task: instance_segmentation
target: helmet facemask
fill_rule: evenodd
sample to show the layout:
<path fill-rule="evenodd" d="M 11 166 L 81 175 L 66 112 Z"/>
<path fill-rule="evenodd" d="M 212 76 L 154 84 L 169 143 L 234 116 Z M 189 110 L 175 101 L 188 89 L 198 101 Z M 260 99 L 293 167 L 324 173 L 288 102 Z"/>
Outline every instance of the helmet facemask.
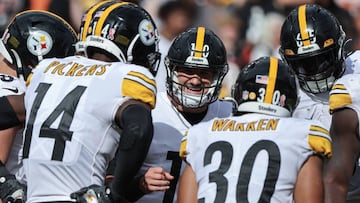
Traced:
<path fill-rule="evenodd" d="M 217 100 L 222 86 L 221 85 L 225 75 L 222 71 L 214 71 L 208 68 L 190 67 L 179 66 L 173 65 L 170 66 L 166 65 L 168 73 L 167 83 L 168 87 L 168 93 L 173 99 L 177 103 L 187 108 L 199 108 L 209 104 Z M 191 71 L 196 70 L 200 72 L 211 72 L 212 78 L 209 84 L 205 84 L 202 82 L 199 84 L 194 86 L 189 82 L 195 77 L 199 77 L 199 80 L 203 80 L 201 79 L 201 75 L 189 77 L 185 82 L 179 82 L 179 69 Z M 190 75 L 195 75 L 194 73 Z"/>
<path fill-rule="evenodd" d="M 333 47 L 314 54 L 305 54 L 302 56 L 297 55 L 297 57 L 285 56 L 286 61 L 291 68 L 295 71 L 299 80 L 300 86 L 303 90 L 309 93 L 314 94 L 324 93 L 329 91 L 337 78 L 341 76 L 344 70 L 344 65 L 342 61 L 338 59 L 339 48 L 335 48 Z"/>
<path fill-rule="evenodd" d="M 167 80 L 166 82 L 168 95 L 178 104 L 187 108 L 196 108 L 203 107 L 217 100 L 221 89 L 223 80 L 228 71 L 227 57 L 225 47 L 219 37 L 214 33 L 204 27 L 196 27 L 182 33 L 174 39 L 165 58 L 165 65 L 167 72 Z"/>

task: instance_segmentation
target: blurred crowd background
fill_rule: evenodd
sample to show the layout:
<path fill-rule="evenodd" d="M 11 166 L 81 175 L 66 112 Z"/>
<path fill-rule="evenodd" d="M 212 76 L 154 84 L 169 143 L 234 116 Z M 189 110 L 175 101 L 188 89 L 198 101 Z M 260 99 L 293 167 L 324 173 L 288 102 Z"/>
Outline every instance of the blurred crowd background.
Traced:
<path fill-rule="evenodd" d="M 331 11 L 338 18 L 351 42 L 347 44 L 348 49 L 360 49 L 360 0 L 133 0 L 132 2 L 136 3 L 144 7 L 153 17 L 156 21 L 161 36 L 160 43 L 160 50 L 165 57 L 172 39 L 181 32 L 193 26 L 205 26 L 213 30 L 223 41 L 227 50 L 230 70 L 225 79 L 224 84 L 224 90 L 221 96 L 228 96 L 230 93 L 230 85 L 234 83 L 238 70 L 250 61 L 261 56 L 269 55 L 278 56 L 279 38 L 280 28 L 287 14 L 296 6 L 303 3 L 316 3 Z M 1 35 L 13 16 L 18 12 L 29 9 L 46 10 L 56 13 L 73 25 L 74 29 L 78 31 L 80 25 L 82 14 L 86 10 L 92 5 L 101 0 L 0 0 L 0 33 Z M 158 77 L 166 78 L 166 71 L 159 71 Z"/>

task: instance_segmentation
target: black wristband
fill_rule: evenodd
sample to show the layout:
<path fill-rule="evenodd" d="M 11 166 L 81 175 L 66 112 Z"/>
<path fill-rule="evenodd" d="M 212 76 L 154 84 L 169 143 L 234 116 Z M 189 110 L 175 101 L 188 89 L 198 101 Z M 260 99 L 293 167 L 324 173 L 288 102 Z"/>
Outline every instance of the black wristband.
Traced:
<path fill-rule="evenodd" d="M 140 182 L 143 176 L 138 176 L 133 179 L 133 180 L 129 185 L 126 190 L 124 194 L 125 194 L 124 197 L 125 199 L 131 202 L 134 202 L 138 200 L 146 194 L 140 188 Z"/>

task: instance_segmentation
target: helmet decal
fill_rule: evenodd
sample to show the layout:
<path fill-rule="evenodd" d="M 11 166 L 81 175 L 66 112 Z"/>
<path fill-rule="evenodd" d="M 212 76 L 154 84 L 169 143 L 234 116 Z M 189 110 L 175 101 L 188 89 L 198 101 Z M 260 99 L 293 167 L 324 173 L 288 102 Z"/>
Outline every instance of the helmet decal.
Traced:
<path fill-rule="evenodd" d="M 30 53 L 31 53 L 36 56 L 40 56 L 45 55 L 50 51 L 53 45 L 53 41 L 51 37 L 47 32 L 41 30 L 37 30 L 35 31 L 31 31 L 27 40 L 27 47 Z"/>
<path fill-rule="evenodd" d="M 242 94 L 242 99 L 244 100 L 248 100 L 250 95 L 251 96 L 253 96 L 249 94 L 249 91 L 245 90 L 244 90 Z"/>
<path fill-rule="evenodd" d="M 269 80 L 267 75 L 256 75 L 256 79 L 255 82 L 261 84 L 268 84 L 268 82 Z"/>
<path fill-rule="evenodd" d="M 299 48 L 297 52 L 297 54 L 302 54 L 310 52 L 317 50 L 321 49 L 320 48 L 318 44 L 316 44 L 316 38 L 314 29 L 311 28 L 307 26 L 306 13 L 306 4 L 299 6 L 298 11 L 298 17 L 300 33 L 297 34 L 297 45 Z"/>
<path fill-rule="evenodd" d="M 139 30 L 138 30 L 140 37 L 140 41 L 141 39 L 142 43 L 148 46 L 154 44 L 155 42 L 156 34 L 155 36 L 155 31 L 154 27 L 150 21 L 146 19 L 143 19 L 139 24 Z"/>
<path fill-rule="evenodd" d="M 301 6 L 300 6 L 298 10 L 299 27 L 300 29 L 301 39 L 302 41 L 301 46 L 303 43 L 303 46 L 309 46 L 310 44 L 310 38 L 311 36 L 309 32 L 310 32 L 307 27 L 306 16 L 306 6 L 305 4 Z M 314 36 L 314 30 L 311 30 L 312 36 Z"/>
<path fill-rule="evenodd" d="M 209 56 L 210 50 L 209 45 L 205 44 L 204 45 L 205 35 L 205 27 L 198 27 L 197 30 L 196 40 L 195 43 L 191 43 L 191 52 L 190 56 L 186 59 L 186 62 L 196 64 L 204 65 L 208 66 L 209 64 L 207 57 Z"/>

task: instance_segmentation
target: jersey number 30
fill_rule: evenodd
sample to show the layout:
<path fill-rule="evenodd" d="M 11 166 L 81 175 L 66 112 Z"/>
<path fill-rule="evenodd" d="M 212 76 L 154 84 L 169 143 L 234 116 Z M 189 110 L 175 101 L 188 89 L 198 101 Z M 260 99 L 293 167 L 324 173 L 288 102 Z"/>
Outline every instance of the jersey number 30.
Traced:
<path fill-rule="evenodd" d="M 273 142 L 269 140 L 260 140 L 253 144 L 246 153 L 242 161 L 236 187 L 236 202 L 241 203 L 248 203 L 248 189 L 252 171 L 254 167 L 255 160 L 259 152 L 265 150 L 268 155 L 268 165 L 263 187 L 258 202 L 263 203 L 269 202 L 274 192 L 276 183 L 279 176 L 280 166 L 280 152 L 278 146 Z M 221 152 L 221 162 L 219 168 L 215 171 L 209 173 L 209 181 L 217 184 L 217 189 L 214 202 L 226 202 L 226 198 L 228 191 L 228 180 L 224 175 L 229 169 L 231 165 L 233 157 L 233 147 L 229 142 L 223 141 L 220 141 L 213 143 L 206 149 L 204 159 L 204 166 L 211 164 L 212 158 L 215 152 Z M 197 201 L 201 203 L 205 202 L 205 198 L 202 198 Z"/>

